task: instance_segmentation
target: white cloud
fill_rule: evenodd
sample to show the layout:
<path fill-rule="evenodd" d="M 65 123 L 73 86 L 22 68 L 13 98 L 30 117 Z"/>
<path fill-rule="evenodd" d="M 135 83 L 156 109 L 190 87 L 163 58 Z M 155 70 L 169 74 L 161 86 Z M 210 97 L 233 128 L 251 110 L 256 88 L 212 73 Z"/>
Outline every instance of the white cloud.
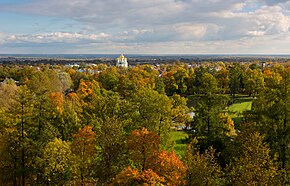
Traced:
<path fill-rule="evenodd" d="M 290 28 L 290 20 L 289 13 L 290 1 L 282 0 L 206 0 L 92 0 L 32 0 L 31 3 L 27 4 L 0 7 L 0 11 L 13 12 L 29 15 L 39 15 L 70 19 L 78 22 L 80 26 L 79 32 L 73 33 L 68 30 L 56 30 L 48 33 L 11 35 L 6 37 L 5 42 L 9 44 L 38 43 L 68 43 L 83 44 L 79 46 L 86 47 L 96 44 L 99 50 L 108 51 L 110 47 L 112 51 L 121 49 L 131 51 L 131 54 L 135 50 L 141 53 L 152 51 L 160 52 L 160 53 L 169 51 L 183 53 L 200 51 L 202 53 L 208 51 L 208 53 L 223 52 L 233 52 L 259 50 L 262 46 L 261 42 L 269 43 L 273 40 L 277 48 L 284 46 L 285 40 L 275 40 L 275 38 L 282 36 L 288 36 Z M 204 47 L 204 51 L 199 48 Z"/>
<path fill-rule="evenodd" d="M 163 41 L 151 43 L 149 42 L 110 42 L 112 41 L 97 43 L 98 42 L 82 43 L 36 43 L 35 47 L 32 48 L 33 53 L 56 53 L 56 51 L 63 53 L 93 53 L 91 54 L 100 53 L 129 53 L 136 54 L 140 53 L 147 54 L 207 54 L 211 53 L 216 54 L 289 54 L 290 33 L 284 33 L 278 37 L 276 36 L 272 36 L 246 37 L 240 40 L 206 41 Z M 2 53 L 6 51 L 14 51 L 14 53 L 31 53 L 31 48 L 28 47 L 20 43 L 17 45 L 10 45 L 4 46 L 1 50 Z"/>
<path fill-rule="evenodd" d="M 199 38 L 203 37 L 206 33 L 207 29 L 207 25 L 201 24 L 181 24 L 183 25 L 179 25 L 175 26 L 175 30 L 183 37 L 188 38 Z"/>
<path fill-rule="evenodd" d="M 223 39 L 240 39 L 244 37 L 250 36 L 273 35 L 289 32 L 290 24 L 290 20 L 289 16 L 288 16 L 283 13 L 283 9 L 279 6 L 275 5 L 276 6 L 264 6 L 260 7 L 253 11 L 247 12 L 223 12 L 219 14 L 214 12 L 214 16 L 219 17 L 215 20 L 224 26 L 223 32 L 220 33 Z"/>
<path fill-rule="evenodd" d="M 257 24 L 260 28 L 265 30 L 267 34 L 274 34 L 283 32 L 287 32 L 289 31 L 290 23 L 290 18 L 282 13 L 282 8 L 278 6 L 274 6 L 270 7 L 266 6 L 259 9 L 251 16 L 255 18 L 256 18 Z"/>
<path fill-rule="evenodd" d="M 5 39 L 4 33 L 0 32 L 0 44 L 4 42 L 4 37 Z"/>
<path fill-rule="evenodd" d="M 265 35 L 265 32 L 263 31 L 248 31 L 247 35 L 252 36 L 261 36 Z"/>
<path fill-rule="evenodd" d="M 269 5 L 273 5 L 281 3 L 286 3 L 290 1 L 288 0 L 262 0 Z"/>
<path fill-rule="evenodd" d="M 136 40 L 136 38 L 144 36 L 142 35 L 152 34 L 154 31 L 151 29 L 132 29 L 134 30 L 124 31 L 118 34 L 113 38 L 111 38 L 115 41 L 123 42 L 125 41 L 129 42 L 127 41 L 132 41 Z"/>
<path fill-rule="evenodd" d="M 76 43 L 81 42 L 85 40 L 87 42 L 102 42 L 109 38 L 111 36 L 105 33 L 93 34 L 68 33 L 66 32 L 54 32 L 52 33 L 30 34 L 31 35 L 12 35 L 8 37 L 5 41 L 7 43 L 26 43 L 24 42 L 33 43 L 46 43 L 59 42 Z"/>

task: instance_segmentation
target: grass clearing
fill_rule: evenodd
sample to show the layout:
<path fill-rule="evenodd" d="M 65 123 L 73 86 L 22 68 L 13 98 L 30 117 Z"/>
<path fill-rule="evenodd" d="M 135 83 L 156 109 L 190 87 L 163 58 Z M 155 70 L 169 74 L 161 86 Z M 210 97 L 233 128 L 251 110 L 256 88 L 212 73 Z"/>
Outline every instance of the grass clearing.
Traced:
<path fill-rule="evenodd" d="M 235 124 L 239 124 L 240 123 L 243 116 L 243 112 L 251 109 L 253 98 L 248 96 L 242 95 L 238 95 L 240 96 L 237 96 L 235 101 L 234 104 L 230 105 L 228 108 L 228 112 L 231 118 L 234 120 Z"/>
<path fill-rule="evenodd" d="M 173 139 L 175 143 L 174 146 L 174 150 L 176 154 L 180 157 L 183 157 L 181 156 L 185 155 L 186 151 L 186 144 L 188 136 L 188 134 L 186 132 L 182 131 L 172 131 L 172 139 Z"/>
<path fill-rule="evenodd" d="M 248 101 L 248 102 L 235 103 L 229 106 L 228 108 L 229 114 L 233 117 L 238 117 L 241 113 L 242 115 L 242 112 L 249 110 L 251 110 L 252 101 Z"/>

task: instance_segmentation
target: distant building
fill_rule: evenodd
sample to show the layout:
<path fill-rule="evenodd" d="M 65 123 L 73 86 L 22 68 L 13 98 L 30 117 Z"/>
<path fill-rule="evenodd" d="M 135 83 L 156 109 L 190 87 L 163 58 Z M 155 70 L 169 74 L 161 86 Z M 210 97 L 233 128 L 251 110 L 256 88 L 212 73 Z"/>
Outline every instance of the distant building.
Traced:
<path fill-rule="evenodd" d="M 128 66 L 127 57 L 126 59 L 122 53 L 118 59 L 117 57 L 117 61 L 116 66 L 119 67 L 123 67 L 127 68 Z"/>

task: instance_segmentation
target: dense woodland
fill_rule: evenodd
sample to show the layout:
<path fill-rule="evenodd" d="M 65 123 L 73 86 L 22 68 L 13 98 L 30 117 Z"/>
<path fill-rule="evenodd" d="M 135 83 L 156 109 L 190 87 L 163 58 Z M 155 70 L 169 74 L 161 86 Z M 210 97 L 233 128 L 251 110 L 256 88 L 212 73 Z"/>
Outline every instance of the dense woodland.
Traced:
<path fill-rule="evenodd" d="M 290 68 L 287 63 L 237 63 L 223 62 L 192 64 L 177 63 L 173 64 L 151 65 L 140 65 L 126 69 L 102 64 L 89 66 L 41 65 L 0 65 L 0 185 L 109 185 L 113 186 L 144 185 L 201 185 L 289 185 L 290 163 L 289 159 L 290 145 L 289 139 L 290 115 Z M 243 112 L 240 121 L 235 121 L 229 116 L 228 107 L 236 102 L 239 95 L 249 96 L 253 100 L 251 110 Z M 187 145 L 184 153 L 178 153 L 174 151 L 175 142 L 172 138 L 172 132 L 183 125 L 189 137 L 182 142 Z M 194 116 L 190 117 L 190 112 L 194 112 Z"/>

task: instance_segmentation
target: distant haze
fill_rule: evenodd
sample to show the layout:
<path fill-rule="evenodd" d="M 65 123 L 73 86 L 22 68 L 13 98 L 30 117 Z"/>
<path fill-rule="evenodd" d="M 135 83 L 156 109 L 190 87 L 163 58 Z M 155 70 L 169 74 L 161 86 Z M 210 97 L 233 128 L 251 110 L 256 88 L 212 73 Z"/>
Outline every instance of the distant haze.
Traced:
<path fill-rule="evenodd" d="M 126 54 L 125 57 L 127 57 L 130 62 L 130 60 L 139 59 L 149 59 L 170 60 L 178 60 L 182 59 L 193 60 L 197 60 L 226 59 L 240 58 L 241 59 L 283 59 L 290 60 L 290 55 L 255 55 L 247 54 L 241 55 L 235 54 L 229 55 L 223 54 L 217 55 L 219 54 L 211 55 L 213 54 L 201 55 L 192 55 L 186 54 L 188 55 L 176 54 L 167 55 L 165 54 L 161 55 L 155 54 Z M 100 58 L 116 59 L 121 54 L 0 54 L 0 60 L 1 62 L 1 58 L 20 58 L 27 59 L 25 58 L 31 59 L 29 58 L 54 59 L 102 59 Z"/>

